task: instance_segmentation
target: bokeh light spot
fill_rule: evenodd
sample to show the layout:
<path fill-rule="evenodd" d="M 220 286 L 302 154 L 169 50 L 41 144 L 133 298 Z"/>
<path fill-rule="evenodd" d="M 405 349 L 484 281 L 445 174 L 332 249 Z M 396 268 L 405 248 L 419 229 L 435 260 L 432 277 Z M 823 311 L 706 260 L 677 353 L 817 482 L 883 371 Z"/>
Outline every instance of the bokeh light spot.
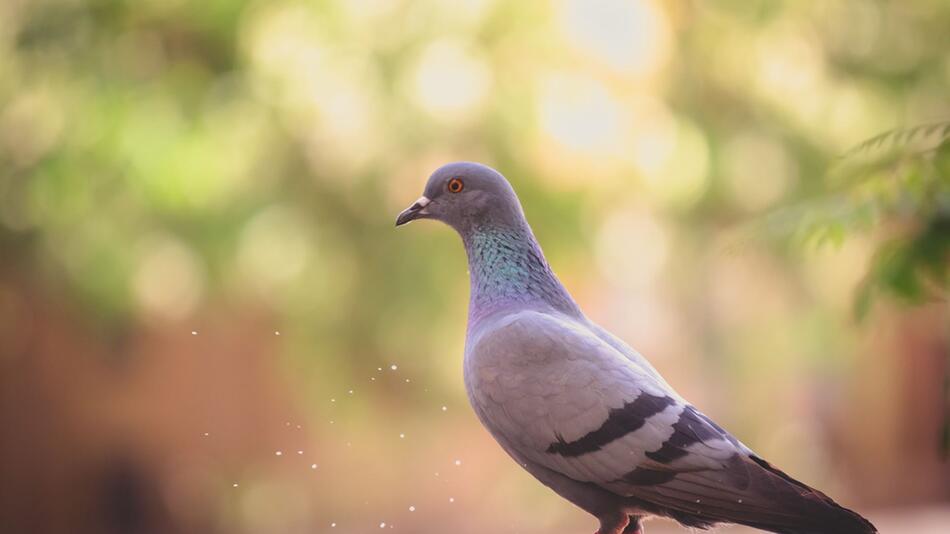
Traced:
<path fill-rule="evenodd" d="M 411 95 L 416 105 L 438 120 L 451 122 L 469 118 L 484 102 L 492 83 L 492 72 L 485 60 L 477 54 L 475 50 L 456 40 L 442 40 L 431 43 L 422 51 L 411 73 Z"/>
<path fill-rule="evenodd" d="M 132 281 L 134 293 L 139 304 L 146 312 L 167 319 L 181 319 L 193 312 L 203 293 L 204 287 L 204 270 L 198 257 L 184 242 L 170 235 L 164 234 L 148 237 L 140 243 L 140 258 Z"/>
<path fill-rule="evenodd" d="M 602 0 L 593 2 L 582 0 L 566 0 L 559 3 L 557 19 L 562 31 L 572 45 L 589 56 L 624 74 L 641 77 L 653 74 L 667 62 L 671 46 L 671 36 L 669 23 L 662 7 L 652 0 Z"/>

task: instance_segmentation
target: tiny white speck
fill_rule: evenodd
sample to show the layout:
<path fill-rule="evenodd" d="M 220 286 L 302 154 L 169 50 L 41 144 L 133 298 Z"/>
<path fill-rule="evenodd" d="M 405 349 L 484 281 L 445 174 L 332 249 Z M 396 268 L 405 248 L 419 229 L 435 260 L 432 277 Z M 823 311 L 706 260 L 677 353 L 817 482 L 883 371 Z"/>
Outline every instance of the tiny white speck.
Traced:
<path fill-rule="evenodd" d="M 378 371 L 382 371 L 383 370 L 382 367 L 378 367 L 377 369 Z"/>
<path fill-rule="evenodd" d="M 290 425 L 291 427 L 291 423 L 288 421 L 289 422 L 285 422 L 285 426 L 289 427 Z"/>
<path fill-rule="evenodd" d="M 299 455 L 303 455 L 304 450 L 298 450 L 297 453 Z"/>
<path fill-rule="evenodd" d="M 700 499 L 695 499 L 697 500 L 694 502 L 699 503 L 702 501 Z"/>
<path fill-rule="evenodd" d="M 437 478 L 439 476 L 439 472 L 435 472 L 434 474 Z"/>
<path fill-rule="evenodd" d="M 350 390 L 348 390 L 348 394 L 352 394 L 351 395 L 355 392 L 352 389 Z"/>
<path fill-rule="evenodd" d="M 337 524 L 334 522 L 330 524 L 331 528 L 336 527 Z"/>
<path fill-rule="evenodd" d="M 371 377 L 370 379 L 371 381 L 375 381 L 375 377 Z"/>
<path fill-rule="evenodd" d="M 329 421 L 330 424 L 334 424 L 334 421 L 332 420 Z"/>
<path fill-rule="evenodd" d="M 408 510 L 411 512 L 414 512 L 416 508 L 414 507 L 416 506 L 409 506 Z"/>
<path fill-rule="evenodd" d="M 347 442 L 346 445 L 347 447 L 351 447 L 351 442 Z"/>
<path fill-rule="evenodd" d="M 454 503 L 454 497 L 449 497 L 448 501 L 451 503 Z"/>
<path fill-rule="evenodd" d="M 208 432 L 204 432 L 203 435 L 204 436 L 206 437 L 210 435 L 209 434 Z"/>
<path fill-rule="evenodd" d="M 460 466 L 462 464 L 461 460 L 456 459 L 454 462 L 454 463 L 456 466 Z"/>
<path fill-rule="evenodd" d="M 198 332 L 197 331 L 193 331 L 190 333 L 194 336 L 198 334 Z"/>
<path fill-rule="evenodd" d="M 314 470 L 317 469 L 318 465 L 316 463 L 312 463 L 314 464 L 311 464 L 310 468 Z"/>
<path fill-rule="evenodd" d="M 397 365 L 396 364 L 392 364 L 390 367 L 390 369 L 394 371 L 398 369 Z"/>
<path fill-rule="evenodd" d="M 410 381 L 409 377 L 408 379 L 407 377 L 405 380 L 406 383 L 409 383 Z"/>
<path fill-rule="evenodd" d="M 447 411 L 447 406 L 442 405 L 441 409 L 443 412 Z"/>
<path fill-rule="evenodd" d="M 404 438 L 405 438 L 405 434 L 404 433 L 400 433 L 399 436 L 401 439 Z"/>
<path fill-rule="evenodd" d="M 275 331 L 274 333 L 276 336 L 280 336 L 281 335 L 279 331 Z"/>
<path fill-rule="evenodd" d="M 296 428 L 301 430 L 302 426 L 298 424 L 297 426 L 296 424 Z"/>
<path fill-rule="evenodd" d="M 386 523 L 385 522 L 381 522 L 379 526 L 380 528 L 384 528 L 386 527 Z"/>
<path fill-rule="evenodd" d="M 275 452 L 275 455 L 278 456 L 282 456 L 283 452 L 279 450 Z"/>
<path fill-rule="evenodd" d="M 334 402 L 335 404 L 336 400 L 335 398 L 331 398 L 330 400 L 333 404 Z"/>
<path fill-rule="evenodd" d="M 232 486 L 236 488 L 238 487 L 238 483 L 234 483 Z"/>
<path fill-rule="evenodd" d="M 738 499 L 738 501 L 737 502 L 741 504 L 742 502 L 743 504 L 743 500 L 742 499 Z"/>

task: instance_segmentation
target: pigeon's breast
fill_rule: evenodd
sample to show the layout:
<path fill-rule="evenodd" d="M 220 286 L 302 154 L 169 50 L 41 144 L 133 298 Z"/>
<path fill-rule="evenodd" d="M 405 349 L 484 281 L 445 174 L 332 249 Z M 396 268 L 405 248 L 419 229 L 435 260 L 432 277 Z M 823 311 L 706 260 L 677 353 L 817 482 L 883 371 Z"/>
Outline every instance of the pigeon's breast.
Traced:
<path fill-rule="evenodd" d="M 470 402 L 484 424 L 493 434 L 506 436 L 520 446 L 531 448 L 545 447 L 554 436 L 549 430 L 552 420 L 571 426 L 587 427 L 607 417 L 607 408 L 621 406 L 642 387 L 631 380 L 631 373 L 612 372 L 613 366 L 626 367 L 630 364 L 621 358 L 606 359 L 596 345 L 602 345 L 601 340 L 589 335 L 569 335 L 574 326 L 572 322 L 535 311 L 523 311 L 493 318 L 469 335 L 464 364 L 465 383 Z M 537 429 L 526 428 L 525 423 L 542 425 Z M 583 346 L 588 340 L 594 347 Z"/>

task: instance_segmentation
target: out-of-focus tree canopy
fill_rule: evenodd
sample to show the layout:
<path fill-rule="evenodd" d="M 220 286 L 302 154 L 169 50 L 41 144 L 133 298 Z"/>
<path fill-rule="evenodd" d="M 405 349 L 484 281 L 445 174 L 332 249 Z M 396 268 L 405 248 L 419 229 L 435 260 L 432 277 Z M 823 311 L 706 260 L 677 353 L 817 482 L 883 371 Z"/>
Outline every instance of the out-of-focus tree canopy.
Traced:
<path fill-rule="evenodd" d="M 633 201 L 688 235 L 829 190 L 827 170 L 846 149 L 881 130 L 936 120 L 947 114 L 950 8 L 943 2 L 616 2 L 461 2 L 205 2 L 40 0 L 4 2 L 0 27 L 0 178 L 4 247 L 111 322 L 139 315 L 181 318 L 221 295 L 262 299 L 288 315 L 307 316 L 316 334 L 332 332 L 342 351 L 365 346 L 367 328 L 393 345 L 385 333 L 393 315 L 412 322 L 440 316 L 431 305 L 448 286 L 458 290 L 459 259 L 445 235 L 433 235 L 434 243 L 384 231 L 394 211 L 415 193 L 428 171 L 446 159 L 464 157 L 495 163 L 514 179 L 542 236 L 557 235 L 547 246 L 556 255 L 584 257 L 607 208 Z M 931 212 L 946 212 L 946 187 L 939 196 L 924 188 Z M 907 171 L 908 181 L 918 183 L 933 173 Z M 850 209 L 862 199 L 846 199 L 837 209 Z"/>
<path fill-rule="evenodd" d="M 826 476 L 834 450 L 847 449 L 861 417 L 820 407 L 847 405 L 827 399 L 806 404 L 827 377 L 860 384 L 841 393 L 869 412 L 894 402 L 880 384 L 896 382 L 883 354 L 891 345 L 870 342 L 853 317 L 855 303 L 873 330 L 879 301 L 888 325 L 907 311 L 873 295 L 897 294 L 916 304 L 946 299 L 950 93 L 950 2 L 943 0 L 740 1 L 430 0 L 3 0 L 0 4 L 0 268 L 14 280 L 29 279 L 79 314 L 109 340 L 140 329 L 190 334 L 198 321 L 250 308 L 281 332 L 278 361 L 308 407 L 308 423 L 330 437 L 327 420 L 349 418 L 364 436 L 398 435 L 403 429 L 377 407 L 389 402 L 431 407 L 462 398 L 459 375 L 467 286 L 464 253 L 451 230 L 428 222 L 393 230 L 394 216 L 419 195 L 429 172 L 449 160 L 478 160 L 499 168 L 512 181 L 550 262 L 589 315 L 643 351 L 681 390 L 768 453 L 777 420 L 788 421 L 784 443 L 813 445 L 820 434 L 828 457 L 792 450 L 785 459 L 810 477 Z M 889 426 L 868 433 L 860 466 L 879 465 L 888 452 Z M 367 383 L 369 375 L 396 363 L 414 380 L 410 385 Z M 375 473 L 391 487 L 408 477 L 396 468 Z M 355 502 L 356 488 L 339 487 L 339 499 Z M 736 239 L 737 227 L 767 239 Z M 349 398 L 349 384 L 375 391 Z M 851 152 L 864 141 L 890 130 L 895 132 Z M 765 416 L 762 406 L 786 411 Z"/>

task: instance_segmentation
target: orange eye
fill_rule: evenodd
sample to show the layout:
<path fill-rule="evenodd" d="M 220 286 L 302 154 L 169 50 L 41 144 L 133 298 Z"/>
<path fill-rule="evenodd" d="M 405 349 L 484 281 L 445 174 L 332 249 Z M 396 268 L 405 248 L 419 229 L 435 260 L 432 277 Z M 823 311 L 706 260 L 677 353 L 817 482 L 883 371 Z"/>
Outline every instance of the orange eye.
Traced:
<path fill-rule="evenodd" d="M 448 190 L 452 193 L 458 193 L 462 191 L 464 187 L 463 181 L 459 178 L 454 178 L 449 181 L 447 186 Z"/>

